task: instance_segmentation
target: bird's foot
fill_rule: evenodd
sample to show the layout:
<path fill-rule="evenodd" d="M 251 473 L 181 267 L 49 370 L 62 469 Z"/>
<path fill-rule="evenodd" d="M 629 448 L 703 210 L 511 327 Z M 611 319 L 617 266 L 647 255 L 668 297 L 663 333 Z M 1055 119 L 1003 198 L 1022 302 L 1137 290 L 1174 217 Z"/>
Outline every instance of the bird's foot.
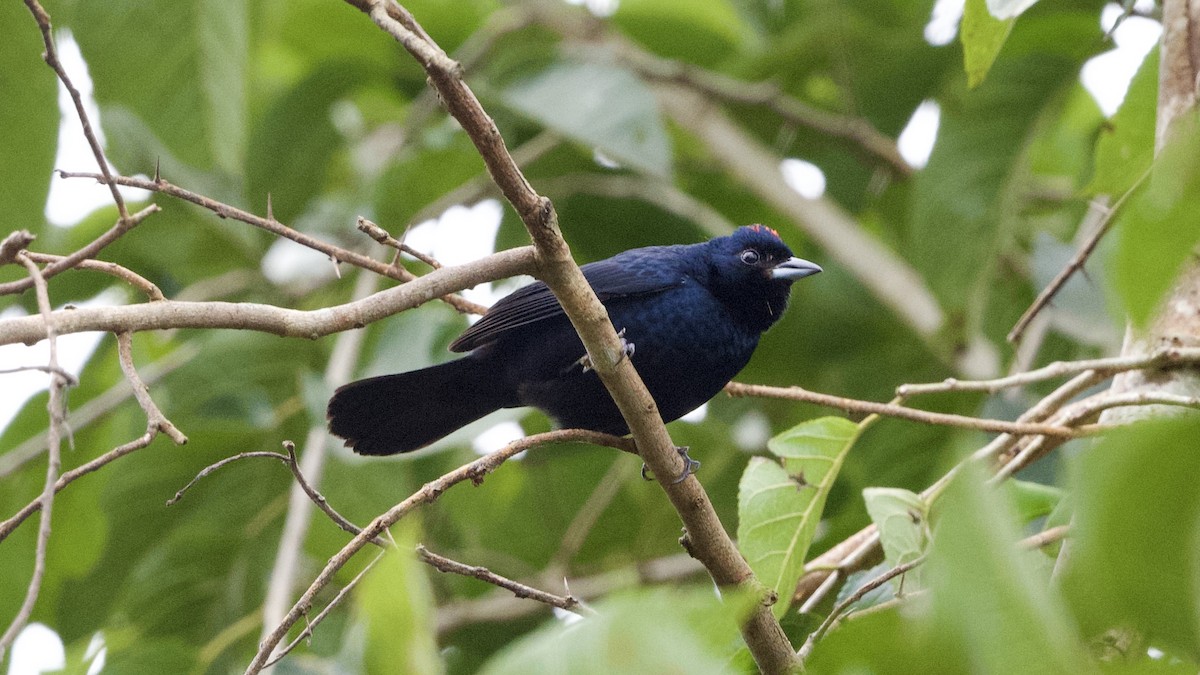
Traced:
<path fill-rule="evenodd" d="M 689 449 L 687 446 L 677 446 L 676 450 L 685 463 L 683 471 L 669 483 L 673 485 L 680 483 L 699 469 L 701 465 L 700 461 L 690 458 L 688 453 Z M 644 463 L 641 470 L 642 479 L 649 481 L 654 479 Z"/>
<path fill-rule="evenodd" d="M 635 347 L 634 343 L 627 341 L 624 336 L 625 332 L 623 327 L 617 334 L 621 347 L 620 355 L 617 362 L 618 364 L 622 360 L 633 356 L 635 352 Z M 581 366 L 583 374 L 593 370 L 593 364 L 590 355 L 586 354 L 578 360 L 577 364 Z"/>

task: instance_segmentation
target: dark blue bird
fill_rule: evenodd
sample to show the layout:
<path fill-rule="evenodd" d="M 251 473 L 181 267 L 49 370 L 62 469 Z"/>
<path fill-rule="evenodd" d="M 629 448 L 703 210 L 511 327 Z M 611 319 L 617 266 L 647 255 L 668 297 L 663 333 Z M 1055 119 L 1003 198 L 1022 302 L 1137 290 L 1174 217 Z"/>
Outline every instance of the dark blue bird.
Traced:
<path fill-rule="evenodd" d="M 795 257 L 773 229 L 754 224 L 702 244 L 644 247 L 582 266 L 582 272 L 605 307 L 615 328 L 623 334 L 632 362 L 653 397 L 665 422 L 676 420 L 709 400 L 747 364 L 762 334 L 784 314 L 793 281 L 821 272 L 820 266 Z M 500 408 L 531 406 L 541 409 L 564 428 L 581 428 L 618 435 L 629 433 L 625 422 L 596 374 L 585 367 L 585 349 L 548 286 L 536 281 L 503 298 L 449 346 L 452 352 L 471 352 L 464 358 L 416 371 L 361 380 L 339 388 L 328 405 L 329 429 L 361 455 L 389 455 L 419 449 Z"/>

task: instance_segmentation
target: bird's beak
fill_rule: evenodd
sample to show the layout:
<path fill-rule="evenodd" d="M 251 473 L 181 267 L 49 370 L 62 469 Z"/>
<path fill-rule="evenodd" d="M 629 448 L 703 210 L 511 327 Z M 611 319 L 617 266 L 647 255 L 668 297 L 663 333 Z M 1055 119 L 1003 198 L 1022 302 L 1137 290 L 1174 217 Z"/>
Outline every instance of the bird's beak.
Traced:
<path fill-rule="evenodd" d="M 797 257 L 793 257 L 777 265 L 770 270 L 770 277 L 775 280 L 788 280 L 793 281 L 817 274 L 823 271 L 819 265 Z"/>

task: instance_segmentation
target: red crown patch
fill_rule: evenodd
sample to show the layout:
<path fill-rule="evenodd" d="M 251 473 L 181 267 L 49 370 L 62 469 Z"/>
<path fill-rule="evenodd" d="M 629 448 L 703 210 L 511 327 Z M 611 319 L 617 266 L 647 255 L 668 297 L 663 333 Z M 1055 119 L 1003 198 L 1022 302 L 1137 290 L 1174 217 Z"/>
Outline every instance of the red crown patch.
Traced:
<path fill-rule="evenodd" d="M 780 238 L 779 233 L 775 229 L 759 224 L 754 224 L 749 226 L 750 229 L 756 232 L 767 232 L 776 237 L 776 238 Z"/>

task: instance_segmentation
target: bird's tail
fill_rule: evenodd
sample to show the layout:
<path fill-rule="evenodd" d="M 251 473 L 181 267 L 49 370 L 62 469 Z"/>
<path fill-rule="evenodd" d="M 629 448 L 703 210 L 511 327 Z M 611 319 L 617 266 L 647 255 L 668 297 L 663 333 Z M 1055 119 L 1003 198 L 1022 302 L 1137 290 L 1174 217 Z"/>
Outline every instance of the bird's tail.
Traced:
<path fill-rule="evenodd" d="M 362 455 L 390 455 L 419 449 L 500 408 L 516 404 L 500 384 L 499 375 L 492 364 L 469 357 L 420 370 L 360 380 L 340 387 L 329 402 L 327 413 L 330 432 L 345 440 L 345 445 Z"/>

